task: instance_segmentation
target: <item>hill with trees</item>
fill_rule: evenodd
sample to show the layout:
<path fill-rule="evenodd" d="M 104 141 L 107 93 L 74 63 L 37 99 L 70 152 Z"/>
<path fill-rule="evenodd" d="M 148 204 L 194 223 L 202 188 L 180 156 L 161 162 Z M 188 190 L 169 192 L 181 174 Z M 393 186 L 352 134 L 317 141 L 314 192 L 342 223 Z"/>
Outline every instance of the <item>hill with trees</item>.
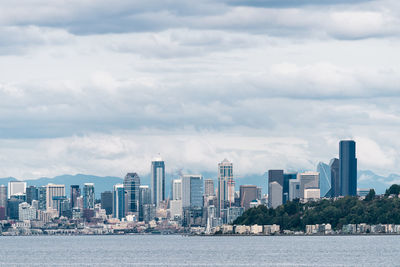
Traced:
<path fill-rule="evenodd" d="M 319 201 L 304 203 L 297 201 L 290 201 L 285 204 L 280 206 L 275 209 L 264 206 L 259 206 L 248 210 L 241 216 L 236 219 L 233 224 L 254 225 L 252 224 L 264 225 L 279 224 L 281 229 L 290 230 L 304 230 L 306 225 L 330 223 L 333 229 L 341 229 L 342 225 L 365 223 L 372 225 L 377 224 L 400 224 L 400 200 L 398 197 L 400 190 L 400 185 L 392 185 L 383 196 L 376 196 L 373 188 L 363 201 L 358 198 L 349 196 L 337 199 L 323 199 Z"/>

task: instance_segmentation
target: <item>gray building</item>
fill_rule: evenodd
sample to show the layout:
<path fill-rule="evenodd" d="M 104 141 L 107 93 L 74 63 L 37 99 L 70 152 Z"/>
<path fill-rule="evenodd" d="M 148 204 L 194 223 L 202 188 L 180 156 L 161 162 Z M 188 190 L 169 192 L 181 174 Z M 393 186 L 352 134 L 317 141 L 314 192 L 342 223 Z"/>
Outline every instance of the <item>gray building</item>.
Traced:
<path fill-rule="evenodd" d="M 319 181 L 320 197 L 330 197 L 331 195 L 331 171 L 329 165 L 326 164 L 322 162 L 319 162 L 317 166 L 317 172 L 319 172 L 320 176 Z"/>
<path fill-rule="evenodd" d="M 220 163 L 218 165 L 218 185 L 217 206 L 217 216 L 221 218 L 221 211 L 227 207 L 228 200 L 229 194 L 230 193 L 228 189 L 228 181 L 231 181 L 229 185 L 232 190 L 233 176 L 233 164 L 226 159 L 225 159 Z"/>
<path fill-rule="evenodd" d="M 113 200 L 113 193 L 110 191 L 106 191 L 101 193 L 101 208 L 105 210 L 106 211 L 106 215 L 110 215 L 112 214 L 113 204 L 112 206 Z"/>
<path fill-rule="evenodd" d="M 300 179 L 296 178 L 298 179 L 293 179 L 289 181 L 289 200 L 292 201 L 296 199 L 300 199 L 301 196 L 300 191 Z"/>
<path fill-rule="evenodd" d="M 85 183 L 83 189 L 83 208 L 86 210 L 90 209 L 94 209 L 95 199 L 95 195 L 94 184 L 92 183 Z"/>
<path fill-rule="evenodd" d="M 7 217 L 7 204 L 8 200 L 7 195 L 7 186 L 3 185 L 0 185 L 0 220 L 5 220 Z"/>
<path fill-rule="evenodd" d="M 244 208 L 244 210 L 246 210 L 250 208 L 250 202 L 252 202 L 254 200 L 258 199 L 258 195 L 259 191 L 257 186 L 255 185 L 241 185 L 240 188 L 240 206 Z"/>
<path fill-rule="evenodd" d="M 319 188 L 319 173 L 317 172 L 305 172 L 300 174 L 300 198 L 304 199 L 304 191 L 305 189 L 314 188 Z"/>
<path fill-rule="evenodd" d="M 73 208 L 77 208 L 77 199 L 81 194 L 80 188 L 79 185 L 71 185 L 70 188 L 70 199 L 71 209 Z"/>
<path fill-rule="evenodd" d="M 205 179 L 204 181 L 205 197 L 213 196 L 215 195 L 214 180 L 212 179 Z"/>
<path fill-rule="evenodd" d="M 339 159 L 335 158 L 333 158 L 330 162 L 329 164 L 331 176 L 331 189 L 330 196 L 333 197 L 337 197 L 341 195 L 341 187 L 339 169 Z"/>
<path fill-rule="evenodd" d="M 270 196 L 268 199 L 270 209 L 271 208 L 275 208 L 283 204 L 282 201 L 283 187 L 276 181 L 272 181 L 274 182 L 269 183 L 269 194 L 273 196 L 275 196 L 270 199 Z M 279 197 L 280 196 L 282 197 Z"/>

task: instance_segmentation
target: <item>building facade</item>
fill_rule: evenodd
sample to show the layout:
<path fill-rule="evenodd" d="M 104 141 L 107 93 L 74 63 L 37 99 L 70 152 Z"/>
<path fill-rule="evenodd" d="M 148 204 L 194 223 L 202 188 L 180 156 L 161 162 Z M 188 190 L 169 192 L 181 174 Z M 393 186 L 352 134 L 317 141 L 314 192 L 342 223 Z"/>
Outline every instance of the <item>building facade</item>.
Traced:
<path fill-rule="evenodd" d="M 151 181 L 152 199 L 152 203 L 157 207 L 158 207 L 160 202 L 165 200 L 165 165 L 164 161 L 160 158 L 157 158 L 152 161 L 151 168 Z"/>
<path fill-rule="evenodd" d="M 136 173 L 129 173 L 125 176 L 124 181 L 124 187 L 126 194 L 126 201 L 127 205 L 125 211 L 127 215 L 134 215 L 138 216 L 139 210 L 139 197 L 140 179 L 139 175 Z"/>
<path fill-rule="evenodd" d="M 221 210 L 225 209 L 228 205 L 229 201 L 228 197 L 232 197 L 232 190 L 234 191 L 234 186 L 232 189 L 232 184 L 234 185 L 233 179 L 233 164 L 226 159 L 225 159 L 220 163 L 218 165 L 218 184 L 217 207 L 217 216 L 220 217 L 221 215 Z M 228 185 L 228 181 L 232 181 L 229 184 L 229 188 Z M 234 192 L 233 193 L 233 199 L 234 197 Z M 233 200 L 231 199 L 234 203 L 234 198 Z"/>
<path fill-rule="evenodd" d="M 357 166 L 356 149 L 356 145 L 355 141 L 351 140 L 342 140 L 339 144 L 339 168 L 341 187 L 341 196 L 357 196 Z"/>

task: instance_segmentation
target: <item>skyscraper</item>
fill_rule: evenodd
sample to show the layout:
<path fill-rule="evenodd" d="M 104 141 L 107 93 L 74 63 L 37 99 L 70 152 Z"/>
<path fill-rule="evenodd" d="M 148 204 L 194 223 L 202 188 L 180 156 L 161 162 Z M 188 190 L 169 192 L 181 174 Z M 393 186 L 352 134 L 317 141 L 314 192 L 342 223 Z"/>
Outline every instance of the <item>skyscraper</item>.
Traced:
<path fill-rule="evenodd" d="M 32 200 L 38 200 L 38 191 L 37 187 L 33 186 L 30 186 L 26 188 L 26 202 L 30 205 L 32 204 Z"/>
<path fill-rule="evenodd" d="M 289 184 L 291 180 L 293 180 L 297 179 L 297 173 L 284 173 L 283 176 L 283 204 L 285 204 L 289 199 Z"/>
<path fill-rule="evenodd" d="M 139 221 L 144 221 L 145 219 L 145 211 L 149 211 L 151 212 L 147 212 L 147 216 L 146 220 L 148 221 L 154 219 L 150 217 L 152 216 L 152 209 L 154 209 L 154 207 L 152 203 L 151 195 L 151 191 L 148 185 L 141 185 L 139 188 Z"/>
<path fill-rule="evenodd" d="M 70 190 L 70 200 L 71 208 L 77 208 L 77 199 L 81 194 L 79 185 L 71 185 Z"/>
<path fill-rule="evenodd" d="M 124 185 L 122 184 L 115 184 L 113 188 L 113 210 L 112 215 L 113 213 L 113 218 L 117 218 L 120 220 L 125 217 L 125 194 Z"/>
<path fill-rule="evenodd" d="M 350 195 L 351 196 L 357 196 L 357 166 L 356 149 L 356 145 L 355 141 L 351 140 L 342 140 L 339 144 L 339 168 L 341 188 L 341 195 L 346 196 Z"/>
<path fill-rule="evenodd" d="M 256 185 L 241 185 L 240 188 L 240 199 L 241 207 L 245 208 L 243 209 L 245 210 L 249 209 L 250 205 L 250 201 L 251 202 L 254 200 L 258 199 L 258 189 Z"/>
<path fill-rule="evenodd" d="M 160 158 L 157 158 L 152 161 L 151 172 L 151 181 L 152 199 L 152 203 L 156 205 L 157 208 L 160 202 L 165 200 L 165 164 L 163 160 L 159 157 Z"/>
<path fill-rule="evenodd" d="M 106 211 L 106 215 L 108 215 L 112 214 L 113 205 L 112 207 L 113 200 L 113 193 L 110 191 L 106 191 L 101 193 L 101 208 L 105 210 Z"/>
<path fill-rule="evenodd" d="M 20 194 L 26 194 L 26 182 L 18 181 L 10 181 L 8 184 L 8 198 L 10 198 L 15 195 Z"/>
<path fill-rule="evenodd" d="M 129 173 L 125 176 L 124 181 L 124 187 L 126 194 L 126 201 L 127 205 L 125 211 L 127 215 L 137 215 L 138 217 L 139 209 L 139 196 L 140 178 L 138 174 L 136 173 Z"/>
<path fill-rule="evenodd" d="M 334 158 L 330 161 L 329 168 L 330 166 L 331 185 L 331 189 L 330 196 L 333 197 L 337 197 L 341 195 L 341 187 L 339 169 L 339 159 L 335 158 Z"/>
<path fill-rule="evenodd" d="M 231 199 L 234 203 L 234 187 L 232 190 L 232 185 L 234 186 L 233 179 L 233 164 L 226 159 L 225 159 L 220 163 L 218 165 L 218 181 L 217 212 L 217 216 L 221 218 L 221 210 L 226 208 L 229 201 L 229 195 L 230 197 L 233 193 L 233 200 Z M 228 185 L 228 181 L 232 181 L 229 184 L 229 188 Z M 233 192 L 229 192 L 232 191 L 233 189 Z"/>
<path fill-rule="evenodd" d="M 85 183 L 83 189 L 83 206 L 84 210 L 90 210 L 94 209 L 95 201 L 95 193 L 94 184 L 92 183 Z"/>
<path fill-rule="evenodd" d="M 172 182 L 172 200 L 181 200 L 182 198 L 182 180 L 180 179 L 174 179 Z"/>
<path fill-rule="evenodd" d="M 47 209 L 47 195 L 46 197 L 47 187 L 45 186 L 40 186 L 42 187 L 38 187 L 38 209 L 43 211 Z"/>
<path fill-rule="evenodd" d="M 47 210 L 51 209 L 58 210 L 58 202 L 57 197 L 65 197 L 65 185 L 48 184 L 46 187 L 46 208 Z"/>
<path fill-rule="evenodd" d="M 280 199 L 278 196 L 283 194 L 283 187 L 276 181 L 272 181 L 274 182 L 269 183 L 269 195 L 275 196 L 270 199 L 268 196 L 269 207 L 272 208 L 276 208 L 281 205 L 282 205 L 282 196 Z"/>
<path fill-rule="evenodd" d="M 305 172 L 300 174 L 300 198 L 304 198 L 304 193 L 305 189 L 311 189 L 311 188 L 315 189 L 319 188 L 319 173 L 317 172 Z"/>
<path fill-rule="evenodd" d="M 289 182 L 289 200 L 292 201 L 296 199 L 300 199 L 300 180 L 299 176 L 300 176 L 299 174 L 298 177 L 295 179 L 290 179 Z"/>
<path fill-rule="evenodd" d="M 205 187 L 204 185 L 205 191 L 205 197 L 214 196 L 215 194 L 214 184 L 214 180 L 212 179 L 205 179 L 204 181 Z"/>
<path fill-rule="evenodd" d="M 5 220 L 7 216 L 7 187 L 4 185 L 0 185 L 0 220 Z"/>
<path fill-rule="evenodd" d="M 268 173 L 268 206 L 272 208 L 272 203 L 278 203 L 282 204 L 283 203 L 283 199 L 284 179 L 284 175 L 283 170 L 269 170 Z M 272 190 L 271 185 L 274 181 L 275 182 L 279 184 L 281 188 L 281 191 L 277 190 Z M 276 189 L 276 186 L 274 185 L 273 189 Z M 280 194 L 276 194 L 277 192 L 281 192 Z"/>
<path fill-rule="evenodd" d="M 317 166 L 317 172 L 321 173 L 320 174 L 319 184 L 320 192 L 320 197 L 330 197 L 331 193 L 331 171 L 329 165 L 326 164 L 322 162 L 319 162 Z"/>
<path fill-rule="evenodd" d="M 182 207 L 184 208 L 188 207 L 192 208 L 196 208 L 203 207 L 203 179 L 201 175 L 183 175 L 182 180 Z"/>

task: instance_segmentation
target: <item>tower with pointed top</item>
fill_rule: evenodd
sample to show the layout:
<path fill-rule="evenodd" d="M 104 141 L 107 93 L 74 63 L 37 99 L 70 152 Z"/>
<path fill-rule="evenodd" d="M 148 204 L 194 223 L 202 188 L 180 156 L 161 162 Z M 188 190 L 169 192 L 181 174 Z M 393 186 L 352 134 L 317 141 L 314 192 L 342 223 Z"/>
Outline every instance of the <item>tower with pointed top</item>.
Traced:
<path fill-rule="evenodd" d="M 218 193 L 217 200 L 218 198 L 217 205 L 217 216 L 221 217 L 223 216 L 222 211 L 223 210 L 229 205 L 229 201 L 230 199 L 234 201 L 234 191 L 233 168 L 233 164 L 226 159 L 225 159 L 220 163 L 218 165 Z"/>

